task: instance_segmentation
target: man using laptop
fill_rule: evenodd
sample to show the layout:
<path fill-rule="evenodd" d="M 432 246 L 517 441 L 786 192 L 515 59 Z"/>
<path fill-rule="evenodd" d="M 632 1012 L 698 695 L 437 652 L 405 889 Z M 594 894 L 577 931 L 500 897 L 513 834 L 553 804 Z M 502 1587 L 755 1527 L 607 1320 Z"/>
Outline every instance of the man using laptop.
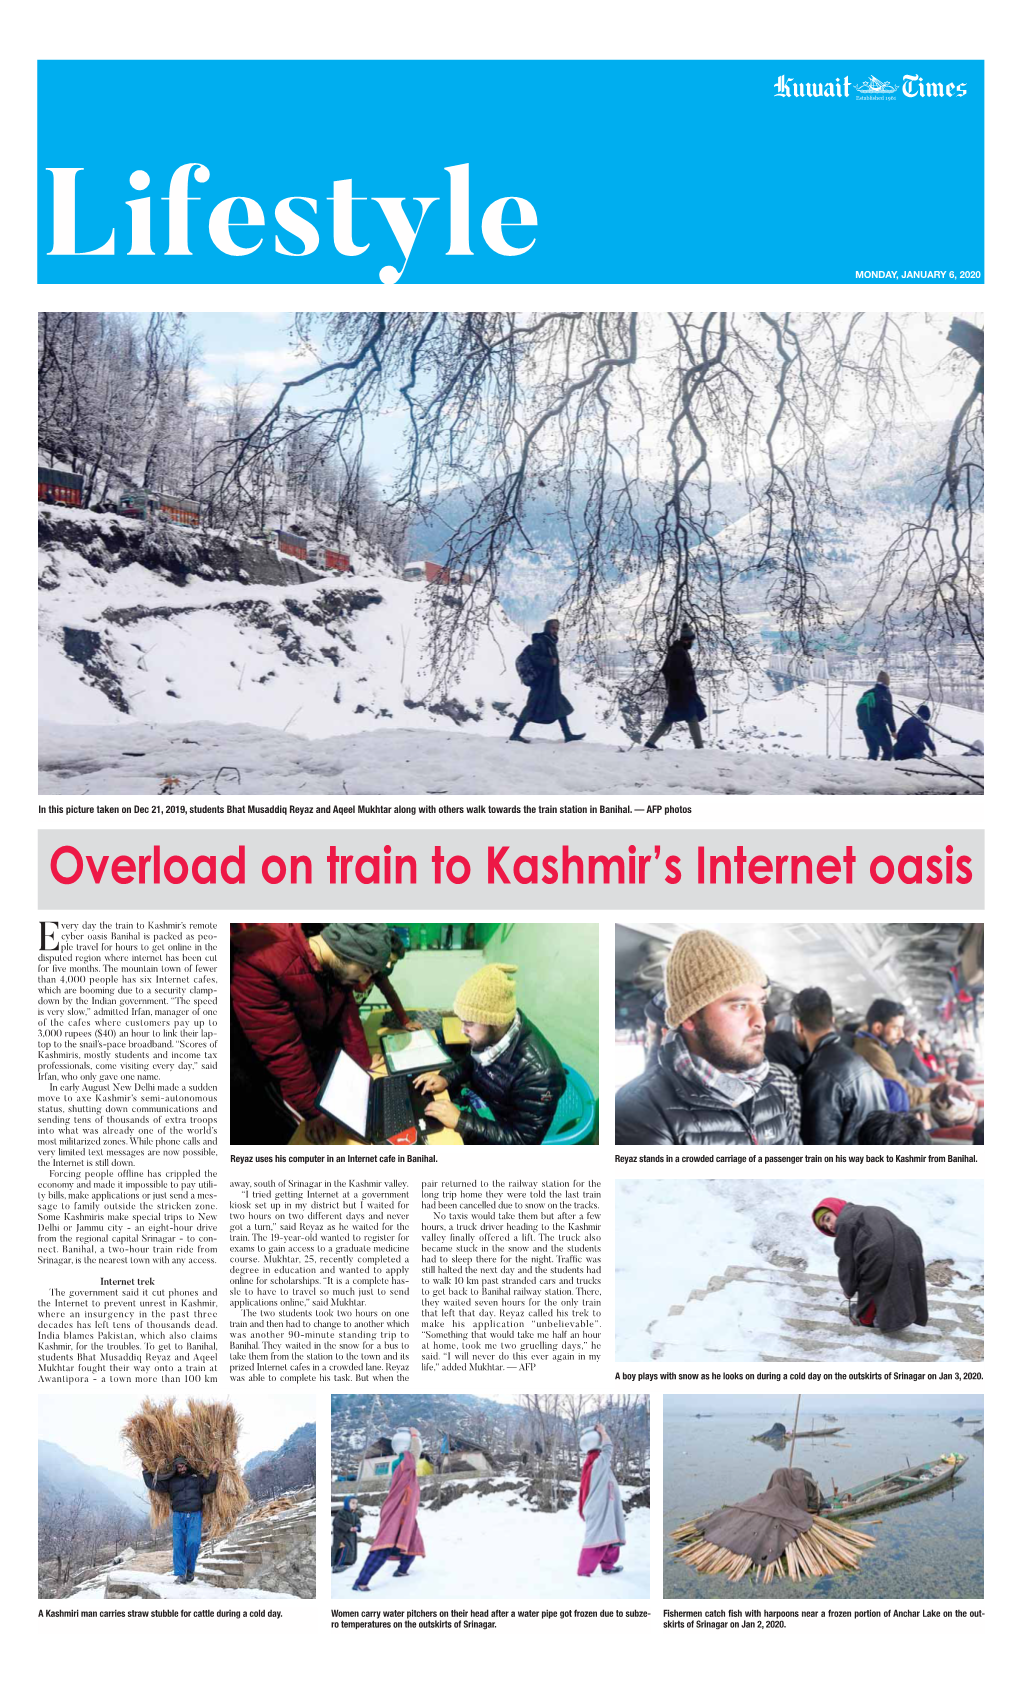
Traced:
<path fill-rule="evenodd" d="M 425 1112 L 438 1128 L 456 1131 L 466 1144 L 524 1145 L 542 1143 L 566 1087 L 566 1076 L 555 1050 L 516 1005 L 513 965 L 491 964 L 482 967 L 461 985 L 453 1003 L 468 1042 L 468 1049 L 450 1078 L 433 1071 L 416 1076 L 412 1084 L 431 1097 Z"/>
<path fill-rule="evenodd" d="M 232 1142 L 285 1142 L 303 1122 L 307 1138 L 316 1145 L 336 1140 L 338 1124 L 318 1107 L 320 1087 L 339 1050 L 345 1051 L 362 1069 L 370 1069 L 371 1059 L 354 992 L 367 986 L 376 972 L 388 966 L 392 948 L 390 930 L 384 925 L 331 922 L 309 938 L 296 923 L 258 924 L 232 929 L 231 1007 L 232 1011 Z"/>

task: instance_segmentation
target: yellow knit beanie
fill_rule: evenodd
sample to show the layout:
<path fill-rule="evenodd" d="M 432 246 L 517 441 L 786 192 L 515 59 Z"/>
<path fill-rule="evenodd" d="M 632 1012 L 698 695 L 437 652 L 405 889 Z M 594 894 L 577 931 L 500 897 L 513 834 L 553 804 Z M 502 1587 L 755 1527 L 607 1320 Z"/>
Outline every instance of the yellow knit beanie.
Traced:
<path fill-rule="evenodd" d="M 705 930 L 684 932 L 675 943 L 666 964 L 664 981 L 667 1001 L 666 1021 L 675 1030 L 687 1019 L 737 986 L 748 983 L 766 986 L 769 980 L 761 965 L 747 951 L 715 933 Z"/>
<path fill-rule="evenodd" d="M 516 965 L 490 964 L 482 967 L 466 980 L 459 989 L 454 1000 L 454 1011 L 463 1021 L 489 1026 L 497 1026 L 512 1023 L 516 1012 L 515 986 L 512 977 L 517 971 Z"/>

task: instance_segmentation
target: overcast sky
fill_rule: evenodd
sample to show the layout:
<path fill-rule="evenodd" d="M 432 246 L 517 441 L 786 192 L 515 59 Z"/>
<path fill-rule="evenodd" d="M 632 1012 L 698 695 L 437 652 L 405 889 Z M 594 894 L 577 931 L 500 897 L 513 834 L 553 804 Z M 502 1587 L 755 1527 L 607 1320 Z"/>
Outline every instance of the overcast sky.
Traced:
<path fill-rule="evenodd" d="M 120 1427 L 140 1408 L 141 1397 L 138 1391 L 114 1392 L 100 1391 L 70 1394 L 66 1392 L 39 1395 L 39 1438 L 56 1444 L 88 1465 L 98 1465 L 136 1477 L 137 1461 L 127 1453 L 120 1439 Z M 316 1418 L 314 1395 L 300 1392 L 278 1393 L 243 1389 L 230 1391 L 229 1398 L 242 1420 L 237 1456 L 242 1466 L 259 1452 L 276 1450 L 296 1428 Z M 177 1393 L 177 1407 L 186 1411 L 186 1393 Z M 210 1393 L 194 1392 L 197 1399 L 216 1400 Z M 163 1400 L 160 1392 L 153 1392 L 154 1400 Z"/>

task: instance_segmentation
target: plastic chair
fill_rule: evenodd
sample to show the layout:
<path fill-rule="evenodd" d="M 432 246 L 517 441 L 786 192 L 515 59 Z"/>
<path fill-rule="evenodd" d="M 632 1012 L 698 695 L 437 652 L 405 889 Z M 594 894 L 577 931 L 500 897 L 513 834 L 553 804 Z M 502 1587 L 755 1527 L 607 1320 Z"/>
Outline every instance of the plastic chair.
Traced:
<path fill-rule="evenodd" d="M 562 1145 L 578 1143 L 588 1137 L 593 1127 L 595 1116 L 595 1099 L 591 1087 L 577 1071 L 564 1064 L 567 1083 L 565 1091 L 560 1099 L 552 1122 L 542 1142 L 546 1145 Z"/>

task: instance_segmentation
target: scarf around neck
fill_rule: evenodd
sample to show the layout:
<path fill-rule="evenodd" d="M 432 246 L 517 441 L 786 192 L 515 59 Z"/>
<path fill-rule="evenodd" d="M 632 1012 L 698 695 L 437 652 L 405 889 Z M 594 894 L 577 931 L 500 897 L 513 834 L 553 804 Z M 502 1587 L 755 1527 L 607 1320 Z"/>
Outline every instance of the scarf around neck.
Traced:
<path fill-rule="evenodd" d="M 728 1072 L 719 1069 L 705 1059 L 690 1052 L 681 1033 L 675 1029 L 672 1040 L 673 1064 L 676 1072 L 699 1083 L 727 1102 L 738 1106 L 754 1097 L 769 1074 L 770 1065 L 767 1057 L 757 1066 L 741 1072 Z"/>
<path fill-rule="evenodd" d="M 486 1068 L 494 1062 L 506 1051 L 520 1027 L 520 1015 L 519 1011 L 515 1013 L 514 1019 L 504 1036 L 494 1045 L 489 1047 L 482 1051 L 472 1053 L 475 1061 L 481 1067 Z"/>

